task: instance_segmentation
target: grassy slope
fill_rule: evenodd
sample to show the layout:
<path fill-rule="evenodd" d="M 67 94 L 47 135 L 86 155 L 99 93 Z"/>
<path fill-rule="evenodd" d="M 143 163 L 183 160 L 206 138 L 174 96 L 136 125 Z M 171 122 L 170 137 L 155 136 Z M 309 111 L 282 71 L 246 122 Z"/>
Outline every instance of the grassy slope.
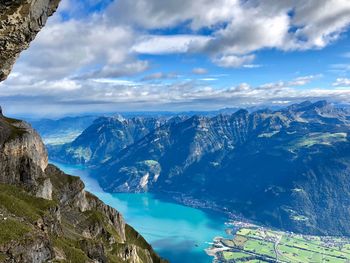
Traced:
<path fill-rule="evenodd" d="M 89 258 L 83 250 L 83 246 L 95 246 L 104 245 L 108 262 L 114 263 L 125 262 L 119 256 L 132 244 L 138 246 L 137 252 L 143 263 L 146 262 L 147 256 L 145 250 L 148 250 L 155 262 L 161 262 L 148 243 L 133 229 L 129 226 L 126 227 L 127 240 L 127 244 L 119 243 L 110 246 L 110 237 L 117 241 L 121 240 L 116 231 L 108 222 L 108 218 L 103 214 L 98 211 L 89 211 L 82 213 L 75 209 L 69 210 L 64 209 L 61 211 L 62 215 L 62 222 L 61 226 L 64 234 L 59 236 L 50 234 L 50 238 L 56 248 L 57 248 L 65 254 L 67 259 L 59 262 L 73 262 L 77 263 L 82 262 L 88 262 Z M 20 187 L 0 184 L 0 245 L 11 242 L 15 242 L 20 243 L 44 233 L 34 224 L 40 218 L 45 217 L 50 217 L 50 209 L 53 208 L 58 204 L 57 200 L 50 201 L 34 197 L 28 194 L 24 189 Z M 103 233 L 91 239 L 87 238 L 82 235 L 82 230 L 97 225 L 103 228 Z M 54 175 L 51 178 L 54 185 L 63 187 L 64 184 L 69 184 L 80 179 L 76 177 L 68 176 L 63 176 L 59 178 Z M 0 263 L 6 256 L 0 253 Z M 73 217 L 76 221 L 72 222 Z"/>

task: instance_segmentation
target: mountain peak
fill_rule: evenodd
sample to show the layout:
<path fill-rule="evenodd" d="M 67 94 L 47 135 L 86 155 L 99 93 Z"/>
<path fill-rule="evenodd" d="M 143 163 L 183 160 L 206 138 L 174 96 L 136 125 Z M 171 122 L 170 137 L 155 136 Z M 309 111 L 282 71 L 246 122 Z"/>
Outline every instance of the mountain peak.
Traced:
<path fill-rule="evenodd" d="M 125 118 L 120 114 L 116 114 L 118 115 L 114 115 L 112 118 L 113 120 L 117 120 L 121 122 L 125 121 Z"/>
<path fill-rule="evenodd" d="M 298 104 L 293 104 L 288 107 L 287 110 L 298 111 L 307 111 L 314 110 L 319 109 L 317 110 L 328 108 L 334 106 L 332 104 L 325 100 L 321 100 L 313 103 L 309 101 L 305 101 Z"/>
<path fill-rule="evenodd" d="M 300 103 L 297 103 L 293 104 L 288 107 L 287 106 L 287 110 L 299 110 L 309 106 L 313 104 L 312 102 L 308 101 L 304 101 Z"/>
<path fill-rule="evenodd" d="M 244 116 L 249 115 L 249 114 L 248 110 L 244 109 L 241 109 L 237 111 L 232 115 L 241 117 Z"/>
<path fill-rule="evenodd" d="M 332 105 L 325 100 L 320 100 L 322 101 L 318 101 L 314 103 L 313 102 L 313 107 L 318 108 L 323 108 L 327 106 L 331 106 Z"/>

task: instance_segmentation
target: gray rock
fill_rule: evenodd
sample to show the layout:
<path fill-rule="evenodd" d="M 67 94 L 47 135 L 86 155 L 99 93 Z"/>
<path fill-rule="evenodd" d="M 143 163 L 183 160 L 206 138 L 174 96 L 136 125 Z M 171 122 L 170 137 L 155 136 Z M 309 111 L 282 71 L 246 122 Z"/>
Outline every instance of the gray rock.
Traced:
<path fill-rule="evenodd" d="M 39 188 L 36 194 L 37 197 L 44 198 L 42 199 L 52 200 L 52 196 L 53 188 L 51 181 L 48 177 L 40 186 L 39 184 Z"/>
<path fill-rule="evenodd" d="M 48 158 L 46 149 L 39 135 L 27 123 L 11 119 L 0 117 L 0 143 L 0 183 L 15 184 L 24 184 L 32 186 L 37 186 L 40 178 L 44 179 L 45 177 L 44 172 L 48 164 Z"/>
<path fill-rule="evenodd" d="M 0 3 L 0 81 L 6 79 L 10 72 L 14 63 L 21 52 L 29 47 L 30 42 L 34 39 L 37 34 L 46 23 L 48 17 L 52 15 L 56 10 L 60 0 L 2 0 Z"/>

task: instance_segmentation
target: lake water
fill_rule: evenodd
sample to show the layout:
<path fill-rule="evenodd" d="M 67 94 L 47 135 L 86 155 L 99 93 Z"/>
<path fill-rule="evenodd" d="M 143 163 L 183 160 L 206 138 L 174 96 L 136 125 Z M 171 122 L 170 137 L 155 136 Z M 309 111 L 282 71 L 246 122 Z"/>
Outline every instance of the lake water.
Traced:
<path fill-rule="evenodd" d="M 72 166 L 51 162 L 68 174 L 80 176 L 86 185 L 86 189 L 94 194 L 107 204 L 113 207 L 122 213 L 127 223 L 134 227 L 153 247 L 158 254 L 174 263 L 211 263 L 213 258 L 206 254 L 205 249 L 208 248 L 214 237 L 225 235 L 225 218 L 220 215 L 157 199 L 151 194 L 112 194 L 104 192 L 96 181 L 89 176 L 89 170 L 81 166 Z"/>

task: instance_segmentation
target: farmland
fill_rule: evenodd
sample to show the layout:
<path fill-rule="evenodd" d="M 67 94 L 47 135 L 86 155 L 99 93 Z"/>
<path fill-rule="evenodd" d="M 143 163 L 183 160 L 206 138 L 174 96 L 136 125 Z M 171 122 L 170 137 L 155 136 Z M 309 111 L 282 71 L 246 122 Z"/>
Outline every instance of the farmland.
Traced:
<path fill-rule="evenodd" d="M 210 250 L 215 254 L 216 262 L 246 262 L 250 263 L 261 262 L 278 262 L 293 263 L 318 262 L 343 263 L 350 262 L 350 240 L 345 238 L 335 237 L 325 237 L 303 235 L 287 232 L 277 231 L 266 228 L 248 224 L 238 223 L 239 227 L 237 227 L 237 222 L 232 224 L 235 230 L 229 232 L 234 236 L 231 238 L 216 238 L 214 244 Z"/>

